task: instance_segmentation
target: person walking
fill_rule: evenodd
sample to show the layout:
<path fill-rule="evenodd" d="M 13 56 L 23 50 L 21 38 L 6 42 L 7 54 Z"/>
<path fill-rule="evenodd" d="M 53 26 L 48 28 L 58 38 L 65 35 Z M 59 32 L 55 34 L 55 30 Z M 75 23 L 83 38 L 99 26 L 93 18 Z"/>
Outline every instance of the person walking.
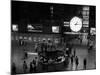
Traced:
<path fill-rule="evenodd" d="M 72 54 L 71 59 L 71 64 L 73 64 L 73 60 L 74 56 Z"/>
<path fill-rule="evenodd" d="M 73 68 L 73 62 L 74 56 L 72 54 L 71 59 L 71 68 Z"/>
<path fill-rule="evenodd" d="M 35 57 L 34 69 L 35 72 L 37 72 L 38 61 L 38 57 Z"/>
<path fill-rule="evenodd" d="M 38 52 L 38 43 L 35 43 L 35 52 Z"/>
<path fill-rule="evenodd" d="M 87 70 L 86 69 L 87 62 L 86 57 L 83 61 L 83 65 L 84 63 L 83 68 L 83 69 Z"/>
<path fill-rule="evenodd" d="M 76 69 L 76 71 L 79 63 L 79 60 L 77 56 L 75 58 Z"/>
<path fill-rule="evenodd" d="M 41 52 L 44 52 L 45 48 L 44 49 L 44 44 L 45 40 L 43 40 L 43 42 L 41 44 Z"/>
<path fill-rule="evenodd" d="M 24 61 L 23 64 L 23 72 L 26 73 L 28 68 L 27 65 L 26 61 Z"/>

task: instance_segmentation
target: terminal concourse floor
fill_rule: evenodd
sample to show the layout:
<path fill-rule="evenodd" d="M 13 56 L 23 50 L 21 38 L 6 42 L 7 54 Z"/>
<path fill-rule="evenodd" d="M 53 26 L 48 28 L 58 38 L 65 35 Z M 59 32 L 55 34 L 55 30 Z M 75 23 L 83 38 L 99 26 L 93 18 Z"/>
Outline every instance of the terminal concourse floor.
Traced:
<path fill-rule="evenodd" d="M 83 70 L 83 59 L 86 58 L 87 60 L 87 64 L 86 69 L 88 70 L 97 68 L 96 67 L 96 50 L 92 50 L 88 51 L 88 47 L 86 46 L 84 46 L 80 44 L 76 45 L 73 45 L 72 51 L 72 55 L 73 53 L 74 48 L 76 51 L 76 55 L 79 59 L 79 64 L 77 70 Z M 28 46 L 19 46 L 18 43 L 14 42 L 12 42 L 12 57 L 11 57 L 13 62 L 15 62 L 16 66 L 16 73 L 19 74 L 23 73 L 23 65 L 22 67 L 24 59 L 23 58 L 24 54 L 24 50 L 22 49 L 26 49 L 27 52 L 31 52 L 34 53 L 34 51 L 33 44 L 29 43 L 29 44 L 26 45 Z M 52 64 L 47 66 L 46 69 L 43 69 L 43 67 L 44 65 L 39 64 L 38 68 L 37 66 L 37 71 L 38 73 L 52 71 L 52 72 L 59 71 L 72 71 L 76 70 L 75 59 L 73 62 L 73 67 L 70 60 L 70 58 L 66 60 L 70 61 L 69 62 L 68 66 L 67 64 L 66 66 L 64 63 L 53 65 Z M 38 56 L 34 55 L 28 55 L 28 57 L 29 58 L 25 59 L 28 66 L 27 73 L 29 73 L 29 70 L 30 66 L 29 66 L 31 61 L 36 57 Z"/>

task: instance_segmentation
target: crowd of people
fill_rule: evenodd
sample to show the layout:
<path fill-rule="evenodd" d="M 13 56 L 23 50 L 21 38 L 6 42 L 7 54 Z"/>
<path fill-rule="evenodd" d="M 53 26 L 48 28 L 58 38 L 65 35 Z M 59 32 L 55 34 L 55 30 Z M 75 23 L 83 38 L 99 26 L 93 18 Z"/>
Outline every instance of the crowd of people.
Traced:
<path fill-rule="evenodd" d="M 54 41 L 48 40 L 49 41 L 43 40 L 44 41 L 40 43 L 39 42 L 40 46 L 37 46 L 37 43 L 35 46 L 35 50 L 36 52 L 40 50 L 38 49 L 40 49 L 41 52 L 52 51 L 52 50 L 56 50 L 56 45 L 52 42 Z M 41 47 L 39 48 L 37 47 Z"/>
<path fill-rule="evenodd" d="M 31 61 L 29 65 L 28 65 L 26 60 L 28 57 L 27 51 L 26 53 L 24 49 L 24 54 L 23 67 L 23 73 L 28 73 L 26 72 L 34 73 L 35 72 L 36 74 L 37 71 L 37 67 L 38 63 L 37 59 L 39 58 L 36 58 Z M 76 54 L 76 49 L 72 50 L 73 46 L 71 46 L 68 48 L 65 46 L 67 45 L 64 41 L 64 43 L 63 47 L 64 45 L 63 50 L 64 48 L 66 55 L 67 53 L 69 60 L 70 58 L 71 64 L 72 69 L 73 67 L 74 62 L 75 64 L 76 67 L 75 67 L 77 71 L 78 67 L 79 63 L 80 65 L 79 58 Z M 56 50 L 56 45 L 53 44 L 51 40 L 50 41 L 49 39 L 47 43 L 44 39 L 42 43 L 36 43 L 34 49 L 36 50 L 34 51 L 38 53 L 39 51 L 39 47 L 41 51 L 39 52 L 44 52 L 49 51 Z M 13 61 L 12 68 L 12 73 L 15 74 L 16 74 L 16 65 Z M 87 61 L 86 57 L 83 61 L 83 69 L 86 69 Z M 28 70 L 30 71 L 27 71 Z"/>
<path fill-rule="evenodd" d="M 37 61 L 37 57 L 34 57 L 36 58 L 32 60 L 29 64 L 30 65 L 28 65 L 26 60 L 23 60 L 22 69 L 23 67 L 23 73 L 36 73 L 37 72 L 37 68 L 38 62 Z M 17 66 L 16 65 L 13 61 L 11 68 L 11 72 L 12 74 L 16 74 L 17 72 L 16 68 L 17 70 Z"/>

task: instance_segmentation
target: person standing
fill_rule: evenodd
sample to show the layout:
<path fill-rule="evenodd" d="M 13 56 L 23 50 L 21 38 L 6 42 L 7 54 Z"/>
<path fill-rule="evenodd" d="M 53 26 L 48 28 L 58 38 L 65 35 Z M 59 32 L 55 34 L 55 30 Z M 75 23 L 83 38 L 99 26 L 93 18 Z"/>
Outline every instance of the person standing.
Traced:
<path fill-rule="evenodd" d="M 16 66 L 14 62 L 12 64 L 12 69 L 11 67 L 12 71 L 11 70 L 12 74 L 16 74 Z"/>
<path fill-rule="evenodd" d="M 28 54 L 25 50 L 24 52 L 24 59 L 27 59 L 28 58 Z"/>
<path fill-rule="evenodd" d="M 38 50 L 38 43 L 35 43 L 35 52 L 39 51 Z"/>
<path fill-rule="evenodd" d="M 23 64 L 23 72 L 26 73 L 28 68 L 27 65 L 26 61 L 24 61 Z"/>
<path fill-rule="evenodd" d="M 48 43 L 44 42 L 44 50 L 45 48 L 44 52 L 48 51 L 47 50 L 47 44 Z"/>
<path fill-rule="evenodd" d="M 19 42 L 19 46 L 22 46 L 22 40 L 20 39 L 17 41 Z"/>
<path fill-rule="evenodd" d="M 68 55 L 69 58 L 69 49 L 67 48 L 65 49 L 66 55 Z"/>
<path fill-rule="evenodd" d="M 74 49 L 74 58 L 76 55 L 76 49 Z"/>
<path fill-rule="evenodd" d="M 86 69 L 87 62 L 86 57 L 83 61 L 84 65 L 83 66 L 84 69 Z"/>
<path fill-rule="evenodd" d="M 79 60 L 77 56 L 75 58 L 76 69 L 76 71 L 79 63 Z"/>
<path fill-rule="evenodd" d="M 36 71 L 36 59 L 33 59 L 32 64 L 33 62 L 34 68 L 33 67 L 34 71 L 35 73 Z"/>
<path fill-rule="evenodd" d="M 34 70 L 34 65 L 31 61 L 30 63 L 30 72 L 31 74 Z"/>
<path fill-rule="evenodd" d="M 82 45 L 82 38 L 80 38 L 80 45 Z"/>
<path fill-rule="evenodd" d="M 45 40 L 43 40 L 43 42 L 41 44 L 41 52 L 44 52 L 44 44 Z"/>

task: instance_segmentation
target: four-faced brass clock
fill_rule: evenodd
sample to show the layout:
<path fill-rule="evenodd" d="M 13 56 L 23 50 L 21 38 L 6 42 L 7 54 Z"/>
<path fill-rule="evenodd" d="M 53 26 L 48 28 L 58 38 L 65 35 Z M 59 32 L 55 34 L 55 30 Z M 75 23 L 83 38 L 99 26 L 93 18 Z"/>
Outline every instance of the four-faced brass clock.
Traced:
<path fill-rule="evenodd" d="M 77 32 L 81 30 L 82 26 L 82 19 L 76 16 L 74 17 L 70 20 L 70 29 L 75 32 Z"/>

